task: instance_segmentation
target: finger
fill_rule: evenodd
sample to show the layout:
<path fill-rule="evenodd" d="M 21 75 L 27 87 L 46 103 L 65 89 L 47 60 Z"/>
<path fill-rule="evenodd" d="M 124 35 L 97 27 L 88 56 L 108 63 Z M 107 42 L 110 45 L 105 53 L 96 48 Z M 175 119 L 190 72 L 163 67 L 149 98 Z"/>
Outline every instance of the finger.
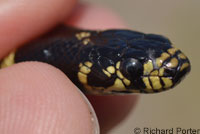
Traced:
<path fill-rule="evenodd" d="M 135 106 L 138 99 L 138 98 L 137 94 L 133 96 L 88 96 L 88 98 L 91 102 L 94 107 L 95 110 L 100 124 L 101 130 L 101 132 L 105 133 L 110 129 L 123 120 L 134 107 Z M 117 28 L 126 28 L 126 26 L 124 22 L 120 19 L 121 18 L 111 11 L 105 8 L 89 5 L 83 4 L 78 6 L 69 19 L 66 20 L 66 24 L 67 24 L 88 29 L 98 29 Z"/>
<path fill-rule="evenodd" d="M 95 127 L 98 127 L 95 121 L 95 117 L 92 110 L 89 106 L 86 100 L 81 96 L 80 92 L 67 78 L 64 74 L 57 69 L 49 65 L 42 63 L 30 62 L 28 63 L 23 63 L 17 64 L 7 68 L 0 70 L 0 133 L 2 134 L 6 133 L 7 134 L 57 134 L 94 134 Z"/>
<path fill-rule="evenodd" d="M 105 98 L 101 97 L 98 98 L 100 99 L 94 97 L 95 100 L 97 100 L 96 102 L 92 101 L 93 104 L 97 110 L 96 110 L 99 116 L 100 121 L 102 128 L 107 128 L 103 130 L 107 130 L 111 128 L 116 124 L 122 120 L 127 114 L 134 105 L 137 98 L 131 96 L 129 97 L 109 97 L 107 98 L 105 103 Z M 98 7 L 86 6 L 81 6 L 81 12 L 78 11 L 80 10 L 75 11 L 75 13 L 71 19 L 70 18 L 69 25 L 70 23 L 80 27 L 89 28 L 99 28 L 97 29 L 104 28 L 109 28 L 109 27 L 113 28 L 117 28 L 117 27 L 121 28 L 125 27 L 118 17 L 111 12 L 107 10 L 107 12 L 104 8 L 102 13 L 102 9 Z M 115 108 L 110 104 L 118 104 L 118 102 L 123 102 L 121 103 L 127 106 L 123 108 L 122 108 L 121 112 L 120 112 L 114 116 L 110 116 L 114 118 L 107 118 L 106 116 L 113 112 L 113 113 L 116 112 L 112 109 L 116 109 L 117 109 L 117 105 L 115 105 Z M 105 126 L 103 122 L 107 122 Z M 106 22 L 101 21 L 103 20 L 106 20 Z M 89 99 L 93 100 L 92 98 Z M 95 15 L 93 14 L 94 12 L 95 14 Z M 112 119 L 116 118 L 115 119 L 115 120 Z M 76 15 L 77 13 L 77 17 Z M 91 25 L 90 23 L 91 21 Z"/>
<path fill-rule="evenodd" d="M 0 2 L 0 28 L 1 26 L 0 33 L 0 57 L 4 56 L 7 53 L 21 44 L 46 31 L 51 27 L 57 23 L 63 20 L 69 14 L 71 10 L 74 6 L 76 2 L 76 0 L 19 0 L 15 1 L 11 0 L 7 0 L 7 1 Z"/>
<path fill-rule="evenodd" d="M 88 4 L 80 4 L 76 6 L 73 11 L 69 18 L 66 20 L 66 24 L 87 29 L 100 29 L 117 28 L 127 28 L 126 24 L 122 21 L 120 17 L 110 10 L 106 8 L 98 7 L 100 6 L 95 6 Z"/>

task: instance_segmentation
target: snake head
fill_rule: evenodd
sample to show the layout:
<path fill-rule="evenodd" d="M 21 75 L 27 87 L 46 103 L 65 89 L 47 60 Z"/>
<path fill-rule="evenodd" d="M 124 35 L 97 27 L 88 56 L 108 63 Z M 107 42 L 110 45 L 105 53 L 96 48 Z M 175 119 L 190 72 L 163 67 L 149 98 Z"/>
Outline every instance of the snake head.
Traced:
<path fill-rule="evenodd" d="M 162 36 L 153 34 L 146 34 L 143 38 L 135 40 L 129 41 L 129 47 L 128 52 L 133 51 L 124 55 L 120 65 L 120 70 L 127 79 L 131 81 L 130 85 L 126 87 L 128 92 L 140 92 L 147 93 L 160 92 L 171 88 L 178 84 L 185 76 L 189 72 L 191 68 L 189 59 L 178 49 L 172 46 L 170 41 L 166 38 Z"/>

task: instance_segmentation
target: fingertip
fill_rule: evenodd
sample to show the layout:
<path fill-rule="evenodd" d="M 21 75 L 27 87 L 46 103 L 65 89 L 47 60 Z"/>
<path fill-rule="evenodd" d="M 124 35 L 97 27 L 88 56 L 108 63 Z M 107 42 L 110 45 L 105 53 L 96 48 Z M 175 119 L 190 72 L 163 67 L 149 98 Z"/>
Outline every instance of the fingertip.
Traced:
<path fill-rule="evenodd" d="M 4 56 L 7 52 L 13 49 L 31 39 L 43 33 L 56 24 L 62 21 L 65 17 L 69 15 L 75 4 L 77 0 L 25 0 L 21 0 L 15 1 L 11 0 L 7 0 L 0 3 L 0 28 L 1 26 L 0 33 L 0 51 L 1 49 L 0 57 Z"/>
<path fill-rule="evenodd" d="M 89 29 L 102 29 L 121 28 L 125 28 L 127 27 L 124 21 L 110 9 L 103 7 L 86 3 L 80 3 L 82 4 L 78 4 L 70 16 L 66 21 L 66 24 L 82 28 Z"/>
<path fill-rule="evenodd" d="M 24 134 L 41 133 L 63 133 L 78 134 L 76 133 L 85 134 L 94 134 L 94 126 L 98 124 L 91 120 L 94 119 L 93 115 L 91 114 L 91 110 L 87 103 L 78 90 L 67 78 L 62 72 L 55 68 L 49 65 L 43 63 L 35 62 L 27 62 L 14 65 L 10 67 L 0 70 L 0 117 L 1 121 L 0 126 L 0 133 L 19 133 Z"/>

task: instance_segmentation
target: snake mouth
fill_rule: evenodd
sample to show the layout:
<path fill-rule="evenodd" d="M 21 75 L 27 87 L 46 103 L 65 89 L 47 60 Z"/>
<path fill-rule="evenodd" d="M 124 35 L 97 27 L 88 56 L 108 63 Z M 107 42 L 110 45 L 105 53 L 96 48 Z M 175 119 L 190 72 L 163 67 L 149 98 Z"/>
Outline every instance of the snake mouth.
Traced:
<path fill-rule="evenodd" d="M 153 75 L 155 76 L 143 76 L 142 79 L 144 84 L 146 88 L 145 89 L 146 92 L 159 92 L 170 88 L 174 86 L 173 79 L 173 77 L 157 76 Z"/>
<path fill-rule="evenodd" d="M 148 75 L 143 75 L 141 78 L 146 88 L 144 89 L 148 92 L 158 92 L 166 90 L 173 87 L 179 83 L 185 78 L 186 74 L 190 72 L 191 68 L 189 61 L 187 62 L 185 62 L 178 65 L 177 68 L 170 69 L 172 68 L 161 67 L 159 70 L 155 70 L 153 71 Z"/>

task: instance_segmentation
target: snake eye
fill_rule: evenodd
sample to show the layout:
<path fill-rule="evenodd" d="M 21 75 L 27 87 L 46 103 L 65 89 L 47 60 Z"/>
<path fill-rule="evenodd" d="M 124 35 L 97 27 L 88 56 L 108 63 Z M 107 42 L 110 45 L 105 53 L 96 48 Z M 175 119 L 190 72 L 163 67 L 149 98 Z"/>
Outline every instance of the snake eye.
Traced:
<path fill-rule="evenodd" d="M 130 59 L 127 59 L 123 61 L 122 62 L 120 69 L 123 74 L 127 77 L 129 78 L 136 79 L 140 76 L 141 76 L 143 71 L 141 70 L 143 70 L 143 66 L 142 65 L 138 60 L 133 58 L 128 58 Z"/>

